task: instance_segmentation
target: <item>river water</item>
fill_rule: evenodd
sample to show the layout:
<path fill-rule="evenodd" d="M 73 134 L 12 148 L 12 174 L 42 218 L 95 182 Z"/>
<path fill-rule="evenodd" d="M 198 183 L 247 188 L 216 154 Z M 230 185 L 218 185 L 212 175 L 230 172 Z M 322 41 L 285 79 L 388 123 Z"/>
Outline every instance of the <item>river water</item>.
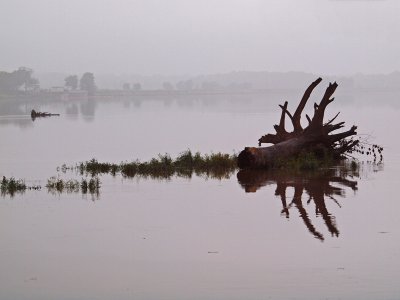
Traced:
<path fill-rule="evenodd" d="M 195 176 L 191 178 L 150 179 L 105 175 L 100 177 L 102 183 L 99 195 L 72 193 L 48 193 L 45 187 L 48 177 L 80 178 L 73 172 L 62 173 L 56 169 L 63 164 L 70 165 L 93 158 L 114 163 L 136 159 L 146 160 L 166 152 L 174 156 L 187 149 L 207 153 L 220 151 L 229 153 L 238 152 L 246 146 L 255 146 L 259 137 L 271 131 L 281 115 L 277 105 L 288 99 L 290 111 L 294 108 L 303 91 L 272 91 L 258 94 L 154 96 L 47 101 L 6 99 L 0 100 L 0 176 L 23 178 L 28 185 L 41 184 L 42 190 L 0 196 L 0 299 L 275 299 L 400 299 L 400 226 L 398 192 L 400 162 L 397 120 L 400 115 L 399 92 L 340 92 L 327 110 L 328 118 L 341 111 L 339 119 L 359 126 L 358 132 L 372 142 L 384 146 L 384 163 L 379 165 L 364 162 L 356 173 L 340 174 L 340 168 L 315 176 L 271 172 L 241 173 L 219 180 Z M 29 114 L 32 109 L 62 114 L 58 117 L 40 118 L 32 121 Z M 323 90 L 317 90 L 311 101 L 316 101 Z"/>

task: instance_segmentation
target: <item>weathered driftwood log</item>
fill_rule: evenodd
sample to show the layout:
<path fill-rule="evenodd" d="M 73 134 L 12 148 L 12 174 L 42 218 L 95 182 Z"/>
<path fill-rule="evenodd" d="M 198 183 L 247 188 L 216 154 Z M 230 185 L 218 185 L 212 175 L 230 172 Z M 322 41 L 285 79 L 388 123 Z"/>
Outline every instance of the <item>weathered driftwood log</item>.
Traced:
<path fill-rule="evenodd" d="M 303 128 L 301 124 L 301 115 L 308 100 L 313 90 L 323 79 L 318 78 L 306 90 L 298 106 L 293 115 L 287 110 L 288 102 L 280 106 L 282 110 L 279 125 L 274 125 L 275 134 L 269 134 L 262 136 L 259 140 L 259 146 L 263 143 L 270 143 L 275 145 L 267 147 L 247 147 L 238 155 L 238 166 L 241 168 L 266 168 L 273 167 L 276 162 L 284 160 L 297 155 L 302 152 L 314 152 L 315 154 L 328 153 L 334 157 L 340 157 L 346 152 L 350 151 L 358 144 L 358 140 L 345 139 L 356 134 L 357 126 L 352 126 L 349 130 L 340 133 L 332 134 L 332 132 L 344 127 L 344 122 L 333 124 L 339 113 L 333 118 L 324 124 L 324 120 L 325 108 L 335 99 L 331 97 L 339 84 L 335 83 L 330 83 L 326 90 L 322 99 L 319 104 L 314 103 L 314 114 L 311 119 L 307 114 L 308 126 Z M 288 132 L 285 128 L 285 118 L 287 114 L 293 125 L 293 132 Z"/>

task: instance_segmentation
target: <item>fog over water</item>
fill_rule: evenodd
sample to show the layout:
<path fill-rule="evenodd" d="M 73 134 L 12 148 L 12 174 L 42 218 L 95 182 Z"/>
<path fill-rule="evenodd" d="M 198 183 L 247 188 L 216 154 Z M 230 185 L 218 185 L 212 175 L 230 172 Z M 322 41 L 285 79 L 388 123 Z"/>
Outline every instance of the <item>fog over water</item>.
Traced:
<path fill-rule="evenodd" d="M 400 50 L 400 21 L 398 17 L 400 2 L 396 0 L 375 1 L 291 0 L 221 0 L 215 1 L 172 0 L 168 1 L 154 0 L 84 0 L 40 0 L 36 1 L 2 0 L 0 4 L 0 35 L 1 41 L 0 58 L 0 69 L 10 71 L 20 66 L 27 66 L 38 72 L 50 72 L 81 73 L 87 71 L 98 73 L 170 74 L 206 74 L 239 70 L 300 71 L 328 74 L 387 73 L 400 69 L 398 54 Z"/>
<path fill-rule="evenodd" d="M 400 105 L 400 0 L 36 0 L 0 0 L 0 299 L 20 300 L 87 299 L 108 300 L 289 299 L 312 300 L 327 299 L 399 299 L 400 256 L 400 208 L 398 185 L 400 177 L 399 127 Z M 272 168 L 246 168 L 236 157 L 246 147 L 248 152 L 272 152 Z M 274 132 L 279 140 L 296 137 L 274 148 L 258 149 L 260 138 L 267 147 Z M 332 154 L 346 153 L 348 160 L 316 159 L 327 150 Z M 358 143 L 343 136 L 360 138 L 361 149 L 354 146 Z M 293 159 L 299 152 L 304 155 L 303 162 Z"/>
<path fill-rule="evenodd" d="M 384 145 L 384 164 L 376 165 L 364 162 L 354 171 L 297 174 L 262 171 L 251 173 L 241 171 L 221 180 L 201 177 L 158 179 L 102 175 L 99 195 L 47 192 L 46 183 L 50 176 L 68 179 L 90 179 L 71 170 L 64 173 L 55 168 L 64 163 L 69 166 L 94 157 L 104 162 L 130 161 L 136 158 L 146 160 L 166 152 L 174 156 L 189 147 L 203 152 L 240 150 L 245 146 L 255 146 L 259 137 L 273 128 L 279 117 L 281 99 L 289 99 L 292 108 L 303 92 L 275 92 L 261 95 L 165 96 L 160 98 L 129 96 L 124 98 L 25 100 L 10 99 L 1 106 L 0 125 L 0 176 L 24 178 L 29 185 L 40 184 L 43 190 L 0 196 L 0 266 L 0 299 L 127 299 L 308 299 L 369 299 L 396 299 L 399 294 L 398 279 L 400 274 L 399 247 L 400 226 L 398 192 L 397 188 L 400 170 L 399 139 L 393 139 L 399 127 L 387 125 L 399 115 L 399 108 L 388 103 L 380 104 L 379 99 L 398 98 L 398 93 L 368 93 L 371 100 L 367 102 L 364 94 L 348 95 L 337 93 L 338 100 L 329 105 L 328 118 L 341 111 L 339 119 L 359 125 L 359 134 L 373 135 L 372 141 Z M 31 120 L 29 112 L 32 107 L 40 111 L 60 112 L 60 116 Z M 317 100 L 321 91 L 315 91 Z"/>

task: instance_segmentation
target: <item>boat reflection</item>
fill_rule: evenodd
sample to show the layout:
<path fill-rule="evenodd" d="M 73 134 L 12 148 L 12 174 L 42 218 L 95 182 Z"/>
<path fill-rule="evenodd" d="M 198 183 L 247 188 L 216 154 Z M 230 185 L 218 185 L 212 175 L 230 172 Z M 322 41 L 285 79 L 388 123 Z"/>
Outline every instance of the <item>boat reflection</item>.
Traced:
<path fill-rule="evenodd" d="M 325 203 L 325 199 L 330 199 L 336 203 L 340 208 L 341 206 L 335 197 L 338 196 L 344 196 L 347 189 L 357 191 L 357 181 L 354 179 L 359 177 L 359 168 L 353 168 L 343 165 L 337 167 L 318 171 L 298 172 L 291 172 L 279 170 L 242 170 L 237 173 L 237 178 L 240 184 L 247 193 L 255 192 L 264 186 L 271 185 L 276 185 L 275 195 L 280 197 L 282 204 L 282 209 L 281 214 L 289 219 L 291 208 L 297 209 L 305 225 L 310 233 L 316 238 L 323 241 L 324 237 L 316 228 L 311 221 L 310 216 L 304 204 L 309 205 L 312 201 L 315 206 L 315 213 L 317 217 L 322 217 L 327 228 L 332 236 L 338 237 L 340 233 L 334 216 L 330 214 Z M 288 204 L 287 197 L 289 187 L 295 190 L 291 200 Z"/>

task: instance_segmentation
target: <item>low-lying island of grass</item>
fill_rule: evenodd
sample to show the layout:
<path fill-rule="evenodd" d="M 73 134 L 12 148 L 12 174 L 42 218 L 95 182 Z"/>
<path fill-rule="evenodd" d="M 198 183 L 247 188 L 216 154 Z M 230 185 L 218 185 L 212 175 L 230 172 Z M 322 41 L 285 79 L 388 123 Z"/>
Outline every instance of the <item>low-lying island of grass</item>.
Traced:
<path fill-rule="evenodd" d="M 54 176 L 48 179 L 45 186 L 50 193 L 65 193 L 99 194 L 101 183 L 98 175 L 107 174 L 114 176 L 118 174 L 130 178 L 170 179 L 174 176 L 179 177 L 190 178 L 194 175 L 206 178 L 217 179 L 228 179 L 239 170 L 238 163 L 238 158 L 236 154 L 217 153 L 203 154 L 197 152 L 193 154 L 191 150 L 186 150 L 173 159 L 168 153 L 144 162 L 137 160 L 130 162 L 113 163 L 103 162 L 93 159 L 68 167 L 64 164 L 57 170 L 65 173 L 68 169 L 86 177 L 80 180 L 74 179 L 63 179 L 58 176 Z M 328 155 L 319 156 L 312 152 L 304 152 L 285 160 L 278 160 L 269 168 L 258 168 L 256 173 L 282 171 L 301 176 L 309 176 L 310 172 L 317 176 L 318 172 L 338 167 L 345 172 L 355 172 L 359 170 L 360 162 L 355 159 L 336 159 Z M 28 190 L 38 190 L 42 188 L 38 185 L 28 187 L 23 179 L 7 178 L 3 176 L 1 183 L 1 195 L 13 195 L 17 193 L 22 193 Z M 382 149 L 377 146 L 372 147 L 378 148 L 381 155 Z M 251 171 L 244 174 L 253 174 Z"/>
<path fill-rule="evenodd" d="M 168 154 L 161 155 L 148 161 L 143 162 L 136 160 L 129 162 L 122 162 L 118 164 L 106 162 L 100 162 L 96 159 L 92 159 L 84 162 L 79 163 L 74 167 L 68 167 L 64 164 L 60 169 L 75 169 L 82 175 L 96 176 L 100 174 L 110 174 L 114 176 L 120 174 L 125 177 L 138 177 L 158 179 L 167 179 L 174 176 L 190 178 L 193 174 L 209 178 L 219 179 L 228 178 L 239 169 L 236 154 L 217 153 L 205 154 L 203 155 L 197 151 L 194 155 L 189 149 L 180 154 L 174 159 Z M 329 168 L 339 164 L 343 161 L 349 161 L 352 168 L 356 168 L 360 161 L 353 159 L 350 160 L 346 158 L 336 159 L 328 155 L 318 156 L 311 152 L 303 152 L 298 155 L 294 156 L 289 159 L 275 161 L 274 166 L 267 169 L 293 171 L 312 171 Z"/>
<path fill-rule="evenodd" d="M 130 162 L 122 162 L 118 164 L 104 162 L 100 162 L 95 159 L 79 163 L 77 168 L 81 174 L 87 173 L 93 176 L 100 174 L 104 174 L 108 173 L 114 175 L 119 173 L 126 177 L 131 177 L 138 176 L 146 178 L 169 178 L 175 175 L 181 177 L 186 177 L 190 178 L 193 174 L 217 179 L 228 178 L 237 170 L 237 156 L 228 154 L 216 153 L 201 155 L 198 151 L 194 154 L 189 150 L 181 153 L 178 157 L 173 160 L 169 154 L 160 155 L 146 162 L 141 162 L 137 160 Z"/>

